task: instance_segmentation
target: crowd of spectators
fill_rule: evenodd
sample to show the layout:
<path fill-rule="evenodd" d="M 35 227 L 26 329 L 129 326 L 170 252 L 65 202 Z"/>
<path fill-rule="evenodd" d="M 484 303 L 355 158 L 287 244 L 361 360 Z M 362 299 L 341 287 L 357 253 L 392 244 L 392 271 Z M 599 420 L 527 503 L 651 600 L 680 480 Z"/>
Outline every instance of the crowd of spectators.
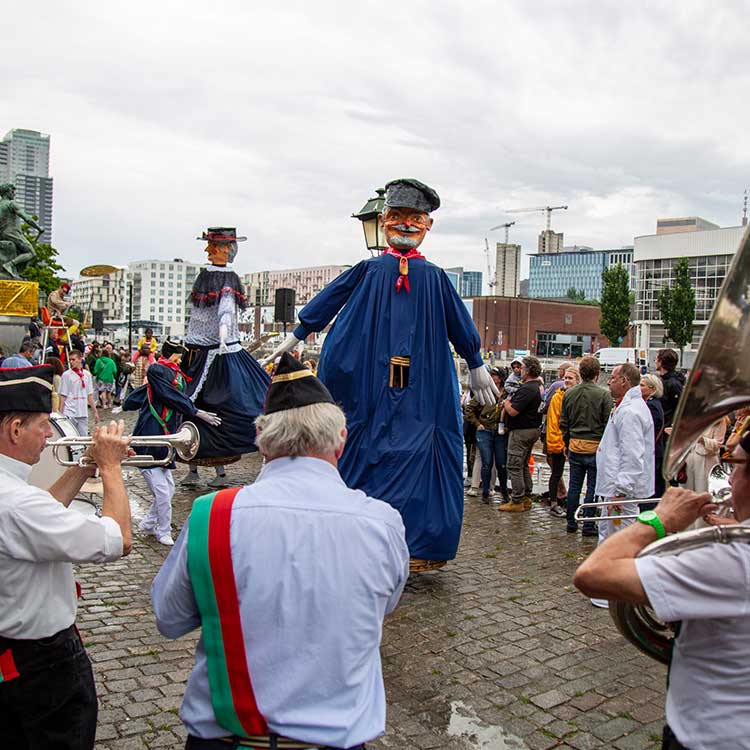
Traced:
<path fill-rule="evenodd" d="M 667 488 L 662 472 L 665 449 L 677 405 L 686 379 L 676 368 L 678 357 L 672 349 L 662 349 L 657 356 L 655 373 L 642 374 L 636 366 L 626 362 L 614 368 L 606 383 L 597 357 L 585 356 L 576 364 L 565 361 L 558 366 L 557 378 L 545 386 L 540 361 L 531 355 L 512 362 L 509 370 L 498 366 L 489 370 L 499 391 L 495 404 L 482 406 L 467 390 L 462 397 L 466 467 L 465 489 L 469 498 L 481 495 L 483 504 L 496 504 L 499 511 L 522 512 L 529 510 L 535 500 L 549 505 L 550 515 L 566 520 L 567 531 L 597 538 L 608 525 L 595 523 L 597 498 L 622 503 L 615 511 L 624 513 L 633 506 L 624 500 L 638 498 L 640 511 L 653 508 Z M 699 492 L 707 491 L 710 472 L 721 460 L 722 452 L 734 450 L 741 434 L 750 427 L 750 409 L 740 409 L 732 419 L 724 419 L 707 429 L 691 450 L 672 483 Z M 533 493 L 533 467 L 545 459 L 550 472 L 545 492 Z M 581 502 L 586 504 L 581 525 L 574 517 Z M 566 464 L 569 472 L 567 489 L 564 479 Z"/>

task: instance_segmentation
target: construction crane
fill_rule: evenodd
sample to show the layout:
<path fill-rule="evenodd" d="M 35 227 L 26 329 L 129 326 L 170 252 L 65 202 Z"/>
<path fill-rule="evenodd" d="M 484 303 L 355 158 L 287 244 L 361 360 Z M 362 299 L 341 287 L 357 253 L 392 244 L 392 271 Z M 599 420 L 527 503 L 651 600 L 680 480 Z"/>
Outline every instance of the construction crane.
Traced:
<path fill-rule="evenodd" d="M 509 228 L 517 222 L 510 222 L 508 223 L 501 224 L 491 228 L 487 231 L 491 232 L 503 228 L 505 231 L 505 239 L 504 241 L 507 246 L 509 238 Z"/>
<path fill-rule="evenodd" d="M 485 257 L 486 261 L 488 285 L 490 294 L 491 295 L 493 290 L 496 285 L 496 269 L 494 274 L 492 270 L 490 249 L 487 237 L 485 240 Z"/>
<path fill-rule="evenodd" d="M 551 212 L 555 210 L 567 210 L 569 206 L 565 205 L 550 207 L 551 206 L 540 207 L 536 207 L 506 210 L 504 213 L 510 213 L 533 212 L 542 211 L 546 212 L 546 230 L 549 231 L 551 227 Z"/>

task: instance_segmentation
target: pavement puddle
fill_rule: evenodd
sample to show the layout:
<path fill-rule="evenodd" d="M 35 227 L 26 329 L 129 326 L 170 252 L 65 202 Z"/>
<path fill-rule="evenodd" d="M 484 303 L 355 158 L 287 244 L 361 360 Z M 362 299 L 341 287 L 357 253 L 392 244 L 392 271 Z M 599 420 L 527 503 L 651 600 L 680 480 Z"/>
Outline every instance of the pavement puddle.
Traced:
<path fill-rule="evenodd" d="M 468 742 L 469 746 L 478 750 L 528 750 L 522 739 L 506 731 L 501 727 L 487 724 L 480 719 L 472 708 L 460 701 L 454 701 L 450 703 L 451 713 L 447 733 L 450 737 L 465 738 Z"/>

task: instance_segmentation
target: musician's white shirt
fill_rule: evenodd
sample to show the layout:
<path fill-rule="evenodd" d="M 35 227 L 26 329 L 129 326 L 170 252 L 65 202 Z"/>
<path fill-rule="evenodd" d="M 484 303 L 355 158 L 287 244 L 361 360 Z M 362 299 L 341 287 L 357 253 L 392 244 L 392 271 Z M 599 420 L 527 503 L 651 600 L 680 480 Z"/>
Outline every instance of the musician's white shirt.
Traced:
<path fill-rule="evenodd" d="M 716 544 L 670 556 L 636 559 L 638 574 L 657 617 L 666 621 L 683 621 L 673 654 L 666 708 L 667 722 L 681 743 L 693 750 L 750 750 L 750 580 L 750 544 Z"/>
<path fill-rule="evenodd" d="M 49 492 L 27 484 L 27 478 L 32 467 L 0 453 L 0 635 L 17 639 L 34 639 L 48 637 L 71 625 L 75 619 L 77 600 L 72 563 L 112 561 L 122 557 L 123 543 L 120 528 L 113 519 L 82 514 L 61 504 Z"/>

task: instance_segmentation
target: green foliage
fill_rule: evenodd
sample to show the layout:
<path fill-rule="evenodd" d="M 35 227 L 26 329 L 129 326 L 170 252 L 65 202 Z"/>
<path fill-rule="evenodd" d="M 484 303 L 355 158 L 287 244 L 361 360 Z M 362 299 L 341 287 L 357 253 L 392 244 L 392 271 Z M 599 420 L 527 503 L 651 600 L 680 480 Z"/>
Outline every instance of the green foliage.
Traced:
<path fill-rule="evenodd" d="M 628 271 L 619 263 L 617 265 L 607 269 L 602 274 L 603 287 L 602 292 L 600 326 L 601 333 L 605 336 L 613 346 L 617 346 L 627 335 L 630 322 L 630 309 L 634 302 L 634 294 L 630 291 Z"/>
<path fill-rule="evenodd" d="M 570 287 L 566 293 L 566 297 L 572 301 L 578 303 L 584 303 L 586 300 L 586 295 L 584 290 L 578 290 L 574 287 Z"/>
<path fill-rule="evenodd" d="M 58 288 L 61 282 L 61 278 L 57 274 L 58 271 L 64 271 L 63 267 L 54 260 L 58 254 L 57 250 L 48 244 L 35 245 L 35 251 L 38 257 L 30 263 L 22 272 L 22 278 L 27 281 L 35 281 L 39 283 L 39 289 L 46 294 Z"/>
<path fill-rule="evenodd" d="M 79 321 L 83 321 L 85 316 L 83 310 L 77 305 L 71 305 L 66 311 L 66 315 L 70 317 Z"/>
<path fill-rule="evenodd" d="M 48 243 L 37 243 L 37 232 L 24 223 L 22 230 L 27 239 L 33 247 L 37 257 L 26 266 L 21 275 L 24 280 L 38 282 L 40 291 L 46 294 L 58 288 L 63 280 L 56 273 L 66 269 L 55 260 L 59 252 Z"/>
<path fill-rule="evenodd" d="M 660 292 L 657 304 L 661 313 L 666 333 L 666 337 L 677 345 L 681 353 L 686 344 L 692 341 L 696 302 L 695 293 L 690 278 L 688 259 L 684 257 L 679 259 L 675 267 L 674 280 L 672 286 L 663 288 Z"/>

